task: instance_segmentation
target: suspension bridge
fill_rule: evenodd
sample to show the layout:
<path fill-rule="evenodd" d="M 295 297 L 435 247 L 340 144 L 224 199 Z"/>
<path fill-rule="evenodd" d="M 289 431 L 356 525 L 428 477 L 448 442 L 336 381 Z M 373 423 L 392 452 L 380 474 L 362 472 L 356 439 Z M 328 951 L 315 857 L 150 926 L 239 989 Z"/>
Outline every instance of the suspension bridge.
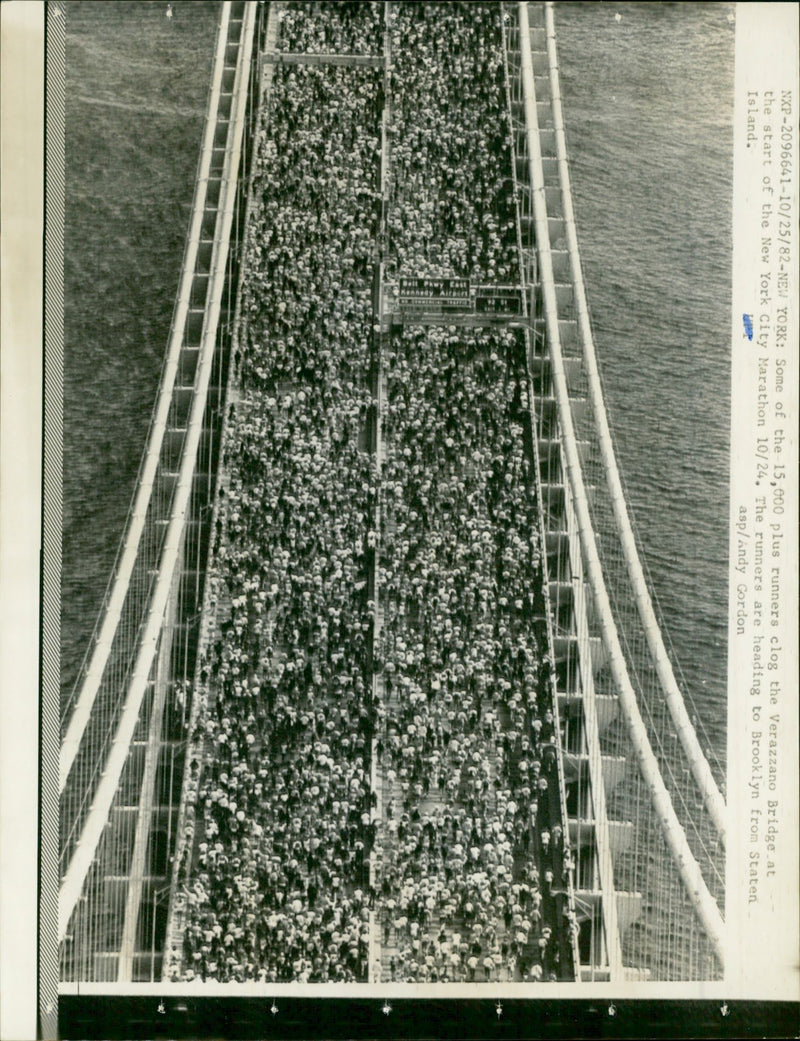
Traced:
<path fill-rule="evenodd" d="M 249 318 L 243 299 L 260 141 L 269 133 L 276 69 L 311 65 L 370 71 L 382 84 L 376 200 L 369 407 L 360 447 L 374 465 L 376 488 L 367 524 L 373 541 L 399 521 L 385 501 L 380 474 L 394 444 L 388 408 L 392 338 L 415 327 L 510 330 L 521 345 L 528 452 L 542 557 L 532 625 L 545 649 L 547 709 L 553 722 L 550 758 L 557 785 L 538 827 L 562 836 L 564 885 L 546 892 L 540 912 L 557 938 L 559 980 L 720 979 L 724 960 L 724 778 L 678 665 L 654 596 L 617 461 L 592 332 L 574 218 L 553 11 L 550 3 L 497 3 L 518 271 L 498 285 L 396 272 L 387 226 L 397 188 L 393 175 L 393 5 L 386 2 L 382 52 L 370 54 L 300 52 L 280 48 L 281 4 L 223 3 L 183 268 L 161 380 L 127 526 L 84 664 L 63 709 L 60 769 L 60 847 L 59 940 L 62 981 L 133 982 L 185 978 L 184 936 L 202 835 L 196 797 L 214 751 L 200 722 L 218 696 L 207 649 L 231 613 L 216 571 L 230 521 L 226 438 L 243 394 L 239 374 Z M 399 942 L 380 881 L 393 855 L 389 810 L 402 796 L 376 727 L 369 740 L 370 824 L 377 839 L 369 853 L 369 954 L 361 982 L 387 981 Z M 374 701 L 391 714 L 398 695 L 387 688 L 381 649 L 395 617 L 390 590 L 383 590 L 379 552 L 367 553 L 366 595 L 371 633 L 366 669 Z M 530 859 L 543 874 L 551 851 L 537 839 Z"/>

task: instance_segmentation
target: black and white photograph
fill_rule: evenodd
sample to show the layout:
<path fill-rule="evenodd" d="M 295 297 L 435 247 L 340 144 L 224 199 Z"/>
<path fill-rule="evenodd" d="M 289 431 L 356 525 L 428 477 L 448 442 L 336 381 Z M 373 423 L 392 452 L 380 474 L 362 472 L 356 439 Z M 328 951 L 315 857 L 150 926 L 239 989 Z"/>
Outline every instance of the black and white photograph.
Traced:
<path fill-rule="evenodd" d="M 95 1036 L 89 1000 L 147 997 L 179 1037 L 196 998 L 252 997 L 273 1015 L 291 998 L 377 998 L 387 1030 L 395 1001 L 431 997 L 487 1001 L 498 1024 L 506 1001 L 595 997 L 797 999 L 797 503 L 797 69 L 785 59 L 768 79 L 772 4 L 760 4 L 764 37 L 752 90 L 742 69 L 741 3 L 513 3 L 505 0 L 68 0 L 43 4 L 45 101 L 42 430 L 39 778 L 39 1036 Z M 772 952 L 753 950 L 786 919 Z M 144 1020 L 113 1036 L 153 1036 Z"/>

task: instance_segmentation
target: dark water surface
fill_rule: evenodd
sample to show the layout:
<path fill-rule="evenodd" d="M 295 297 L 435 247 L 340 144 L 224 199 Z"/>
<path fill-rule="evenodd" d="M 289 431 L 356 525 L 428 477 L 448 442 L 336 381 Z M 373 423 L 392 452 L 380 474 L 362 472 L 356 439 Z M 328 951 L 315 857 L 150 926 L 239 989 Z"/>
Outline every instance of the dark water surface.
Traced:
<path fill-rule="evenodd" d="M 679 662 L 720 759 L 724 761 L 727 652 L 728 507 L 730 412 L 730 300 L 734 25 L 731 4 L 570 4 L 555 5 L 556 32 L 577 226 L 595 338 L 620 465 L 653 583 Z"/>
<path fill-rule="evenodd" d="M 726 672 L 730 246 L 733 50 L 732 4 L 557 4 L 556 20 L 575 205 L 589 301 L 619 459 L 657 595 L 689 686 L 723 758 Z M 68 3 L 68 37 L 64 548 L 62 635 L 64 688 L 70 688 L 81 662 L 126 518 L 165 350 L 192 195 L 218 11 L 214 3 L 178 3 L 172 24 L 160 3 Z"/>
<path fill-rule="evenodd" d="M 66 3 L 67 39 L 65 263 L 64 450 L 62 617 L 62 688 L 70 690 L 87 646 L 127 517 L 166 348 L 188 222 L 204 120 L 219 4 L 194 0 L 176 3 L 172 22 L 165 18 L 166 3 L 90 1 Z"/>

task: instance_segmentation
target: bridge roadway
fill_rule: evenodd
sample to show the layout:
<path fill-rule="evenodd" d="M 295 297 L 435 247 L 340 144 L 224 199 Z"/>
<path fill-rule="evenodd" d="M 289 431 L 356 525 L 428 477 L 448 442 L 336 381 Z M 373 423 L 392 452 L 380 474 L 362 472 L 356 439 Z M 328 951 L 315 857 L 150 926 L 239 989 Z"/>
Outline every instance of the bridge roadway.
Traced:
<path fill-rule="evenodd" d="M 380 347 L 385 337 L 388 343 L 389 332 L 384 326 L 377 335 L 377 369 L 374 373 L 373 397 L 377 407 L 374 414 L 377 420 L 374 437 L 366 437 L 377 460 L 379 471 L 383 450 L 380 420 L 380 402 L 386 397 L 386 384 L 382 366 Z M 379 960 L 378 951 L 386 945 L 381 941 L 386 934 L 385 923 L 381 920 L 373 923 L 371 934 L 370 957 L 370 967 L 374 972 L 376 964 L 380 959 L 387 977 L 392 956 L 390 947 L 388 951 L 384 949 Z M 544 912 L 550 930 L 557 933 L 561 931 L 565 920 L 561 913 L 561 902 L 545 895 Z M 379 796 L 376 810 L 379 815 L 385 813 L 386 801 L 391 798 L 391 793 L 387 793 L 385 783 L 379 778 L 384 775 L 385 765 L 380 762 L 379 753 L 373 761 L 373 775 L 376 779 Z M 374 602 L 375 618 L 374 632 L 376 639 L 380 640 L 380 632 L 383 616 L 380 584 L 375 581 L 374 561 L 372 571 L 373 576 L 370 584 L 371 598 Z M 391 103 L 387 93 L 387 113 L 382 122 L 384 130 L 384 145 L 381 158 L 381 167 L 387 182 L 391 181 L 391 160 L 387 145 L 386 125 L 389 119 L 388 107 Z M 379 697 L 383 696 L 382 676 L 378 670 L 373 678 L 375 690 Z M 382 864 L 380 860 L 373 858 L 373 877 L 378 881 Z M 397 711 L 398 706 L 390 702 L 384 702 L 384 710 L 390 714 Z M 558 824 L 556 831 L 565 834 L 564 822 L 558 823 L 558 808 L 552 825 Z M 384 862 L 391 850 L 383 846 L 380 854 Z M 553 853 L 561 854 L 559 842 L 553 842 Z M 388 930 L 390 942 L 394 940 L 393 929 L 390 923 Z M 382 292 L 380 280 L 377 287 L 379 298 Z M 564 967 L 568 965 L 570 958 L 565 956 Z M 379 228 L 378 239 L 382 240 L 383 234 Z M 377 533 L 380 538 L 380 528 L 376 520 Z M 534 960 L 533 949 L 529 957 L 531 962 Z M 385 815 L 380 823 L 385 827 Z M 379 299 L 377 313 L 381 311 Z M 489 319 L 493 324 L 496 320 L 494 317 Z M 375 915 L 375 919 L 380 919 L 381 915 Z M 478 973 L 478 979 L 481 974 L 482 968 Z M 174 944 L 170 944 L 170 948 L 174 949 Z M 546 873 L 543 867 L 542 874 Z"/>
<path fill-rule="evenodd" d="M 644 969 L 626 962 L 623 937 L 641 913 L 641 895 L 615 889 L 615 864 L 637 838 L 630 820 L 612 818 L 606 801 L 627 774 L 624 758 L 606 752 L 604 736 L 622 712 L 660 814 L 670 822 L 664 833 L 694 908 L 719 958 L 721 919 L 686 840 L 647 740 L 612 623 L 604 624 L 604 578 L 586 534 L 592 526 L 583 501 L 595 492 L 580 481 L 581 466 L 592 449 L 589 441 L 575 436 L 570 417 L 597 413 L 598 401 L 587 402 L 581 389 L 586 360 L 581 350 L 583 297 L 564 163 L 552 20 L 549 6 L 525 3 L 502 6 L 505 69 L 522 313 L 510 316 L 403 314 L 389 304 L 384 269 L 387 253 L 386 217 L 394 196 L 389 128 L 392 121 L 390 4 L 385 5 L 384 55 L 304 55 L 276 50 L 276 4 L 271 5 L 267 41 L 258 63 L 260 91 L 269 90 L 273 69 L 284 63 L 384 68 L 385 109 L 381 121 L 380 177 L 381 215 L 376 241 L 371 419 L 362 439 L 380 474 L 386 454 L 384 410 L 390 391 L 383 353 L 406 325 L 444 325 L 511 329 L 526 342 L 530 420 L 526 443 L 534 468 L 545 569 L 541 608 L 536 623 L 545 637 L 554 666 L 550 696 L 555 725 L 553 749 L 559 782 L 540 826 L 561 837 L 549 847 L 537 836 L 531 860 L 541 874 L 569 863 L 565 887 L 543 893 L 542 916 L 555 935 L 562 973 L 578 972 L 583 979 L 637 978 Z M 370 881 L 377 898 L 370 912 L 368 975 L 373 981 L 398 977 L 400 940 L 381 885 L 382 873 L 396 853 L 394 823 L 405 796 L 388 768 L 384 742 L 375 731 L 369 775 L 377 798 L 372 815 L 381 837 L 370 857 Z M 116 972 L 120 980 L 158 971 L 155 947 L 148 952 L 139 914 L 143 891 L 153 896 L 154 879 L 145 862 L 150 826 L 163 807 L 154 804 L 155 749 L 164 746 L 155 709 L 147 743 L 151 768 L 145 767 L 132 864 L 122 876 L 107 874 L 107 884 L 125 883 L 127 906 Z M 181 972 L 184 898 L 199 840 L 191 820 L 198 782 L 197 769 L 211 752 L 198 745 L 186 756 L 167 924 L 165 979 Z M 400 712 L 396 690 L 387 696 L 380 652 L 386 615 L 376 549 L 372 554 L 367 585 L 373 612 L 372 685 L 382 718 L 392 719 Z M 674 694 L 670 703 L 710 815 L 720 813 L 714 784 L 695 752 Z M 226 600 L 213 582 L 207 584 L 200 649 L 219 632 Z M 213 704 L 213 690 L 197 672 L 190 733 L 195 734 L 199 703 Z M 422 817 L 453 806 L 442 792 L 427 792 L 415 809 Z M 379 548 L 383 526 L 395 524 L 379 495 L 370 524 Z M 424 925 L 423 934 L 436 935 L 442 923 L 436 911 Z M 609 668 L 616 669 L 613 690 L 595 683 Z M 520 966 L 502 967 L 499 979 L 520 979 Z M 113 950 L 94 950 L 95 973 L 98 962 L 116 959 Z M 497 753 L 490 755 L 491 783 L 500 782 Z M 213 514 L 224 542 L 225 515 Z M 238 325 L 233 341 L 244 344 L 247 333 Z M 227 405 L 237 403 L 234 379 Z M 524 865 L 517 855 L 513 871 L 517 876 Z M 501 922 L 498 943 L 506 942 Z"/>

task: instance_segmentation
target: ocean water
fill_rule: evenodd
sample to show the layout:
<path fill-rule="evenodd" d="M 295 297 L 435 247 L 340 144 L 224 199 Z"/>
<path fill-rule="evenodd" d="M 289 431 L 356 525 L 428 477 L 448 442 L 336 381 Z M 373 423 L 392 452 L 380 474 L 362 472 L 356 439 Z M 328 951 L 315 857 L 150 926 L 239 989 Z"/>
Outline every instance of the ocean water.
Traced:
<path fill-rule="evenodd" d="M 555 21 L 576 220 L 594 333 L 621 470 L 655 592 L 688 687 L 718 757 L 724 762 L 727 665 L 728 507 L 730 416 L 730 299 L 734 24 L 732 4 L 557 3 Z"/>
<path fill-rule="evenodd" d="M 211 0 L 177 0 L 173 20 L 165 19 L 166 4 L 123 0 L 70 0 L 66 5 L 65 219 L 64 476 L 62 531 L 62 697 L 71 690 L 88 644 L 126 520 L 164 358 L 189 218 L 210 79 L 219 6 Z"/>
<path fill-rule="evenodd" d="M 556 24 L 576 215 L 593 325 L 621 467 L 656 594 L 690 690 L 719 757 L 724 759 L 727 624 L 730 244 L 731 238 L 733 35 L 732 4 L 582 4 L 557 4 Z M 68 39 L 68 160 L 65 381 L 65 465 L 62 681 L 65 692 L 75 680 L 124 525 L 167 338 L 193 184 L 216 18 L 213 4 L 180 4 L 173 26 L 164 22 L 160 4 L 74 4 Z M 116 88 L 103 81 L 102 61 L 119 74 L 124 59 L 134 64 Z M 97 159 L 99 132 L 109 153 L 106 163 Z M 130 167 L 112 184 L 114 160 Z M 98 186 L 106 183 L 106 200 L 98 199 Z"/>

